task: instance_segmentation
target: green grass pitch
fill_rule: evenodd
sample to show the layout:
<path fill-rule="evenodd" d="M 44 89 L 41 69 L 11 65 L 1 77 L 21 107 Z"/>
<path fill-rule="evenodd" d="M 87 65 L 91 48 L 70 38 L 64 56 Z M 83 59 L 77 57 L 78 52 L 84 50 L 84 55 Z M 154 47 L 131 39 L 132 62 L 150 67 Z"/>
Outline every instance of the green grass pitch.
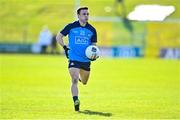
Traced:
<path fill-rule="evenodd" d="M 180 61 L 176 60 L 148 59 L 120 59 L 102 58 L 92 63 L 91 75 L 88 84 L 84 86 L 79 83 L 81 106 L 81 112 L 75 112 L 73 106 L 70 90 L 70 77 L 68 73 L 67 64 L 68 63 L 65 57 L 60 56 L 42 55 L 0 54 L 0 119 L 12 119 L 10 118 L 22 119 L 90 119 L 94 120 L 99 119 L 115 119 L 113 120 L 122 119 L 180 119 Z"/>

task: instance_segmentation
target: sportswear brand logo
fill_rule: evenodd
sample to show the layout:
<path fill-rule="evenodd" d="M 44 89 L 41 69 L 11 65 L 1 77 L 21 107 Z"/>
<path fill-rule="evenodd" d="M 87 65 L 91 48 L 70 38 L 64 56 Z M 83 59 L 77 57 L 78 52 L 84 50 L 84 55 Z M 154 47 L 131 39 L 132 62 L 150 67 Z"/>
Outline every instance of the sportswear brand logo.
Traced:
<path fill-rule="evenodd" d="M 75 31 L 71 31 L 74 33 L 78 33 L 78 31 L 74 30 Z"/>
<path fill-rule="evenodd" d="M 87 37 L 75 36 L 75 44 L 88 44 L 88 38 Z"/>

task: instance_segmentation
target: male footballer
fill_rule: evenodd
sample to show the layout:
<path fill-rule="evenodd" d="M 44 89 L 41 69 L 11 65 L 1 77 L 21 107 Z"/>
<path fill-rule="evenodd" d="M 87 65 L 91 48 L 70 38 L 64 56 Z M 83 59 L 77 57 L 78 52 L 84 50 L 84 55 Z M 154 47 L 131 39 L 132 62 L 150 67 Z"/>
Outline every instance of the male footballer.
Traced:
<path fill-rule="evenodd" d="M 96 45 L 97 39 L 97 35 L 96 30 L 93 26 L 88 23 L 89 14 L 88 9 L 88 7 L 82 7 L 77 10 L 78 21 L 76 21 L 65 26 L 65 28 L 60 31 L 57 35 L 56 38 L 58 43 L 64 48 L 66 57 L 69 59 L 69 63 L 68 67 L 71 78 L 72 83 L 71 88 L 72 97 L 73 97 L 75 111 L 79 111 L 80 103 L 80 101 L 78 97 L 78 81 L 82 82 L 83 85 L 86 85 L 88 81 L 90 73 L 90 67 L 91 61 L 96 60 L 98 56 L 94 56 L 92 59 L 88 59 L 85 54 L 85 51 L 87 47 L 93 44 L 94 45 Z M 65 36 L 68 35 L 68 46 L 64 44 L 63 39 L 64 35 Z"/>

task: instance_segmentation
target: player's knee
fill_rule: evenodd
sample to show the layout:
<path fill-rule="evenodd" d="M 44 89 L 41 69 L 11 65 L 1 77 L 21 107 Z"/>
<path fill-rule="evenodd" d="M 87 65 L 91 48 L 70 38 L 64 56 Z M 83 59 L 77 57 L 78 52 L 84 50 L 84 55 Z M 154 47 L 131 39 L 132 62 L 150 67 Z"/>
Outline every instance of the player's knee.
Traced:
<path fill-rule="evenodd" d="M 77 84 L 78 82 L 78 80 L 77 79 L 73 79 L 72 82 L 73 84 Z"/>
<path fill-rule="evenodd" d="M 79 83 L 78 82 L 79 77 L 78 79 L 78 77 L 73 77 L 72 83 L 75 84 Z"/>

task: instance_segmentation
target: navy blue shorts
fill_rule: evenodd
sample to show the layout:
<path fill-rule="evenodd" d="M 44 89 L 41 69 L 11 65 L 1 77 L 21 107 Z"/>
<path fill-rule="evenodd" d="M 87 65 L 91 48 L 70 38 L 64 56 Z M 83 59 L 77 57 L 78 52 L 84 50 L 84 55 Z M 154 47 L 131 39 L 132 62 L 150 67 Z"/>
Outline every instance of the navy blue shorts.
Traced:
<path fill-rule="evenodd" d="M 72 61 L 70 59 L 68 68 L 74 67 L 75 68 L 84 69 L 82 70 L 90 71 L 90 67 L 91 63 L 90 62 L 86 62 Z"/>

